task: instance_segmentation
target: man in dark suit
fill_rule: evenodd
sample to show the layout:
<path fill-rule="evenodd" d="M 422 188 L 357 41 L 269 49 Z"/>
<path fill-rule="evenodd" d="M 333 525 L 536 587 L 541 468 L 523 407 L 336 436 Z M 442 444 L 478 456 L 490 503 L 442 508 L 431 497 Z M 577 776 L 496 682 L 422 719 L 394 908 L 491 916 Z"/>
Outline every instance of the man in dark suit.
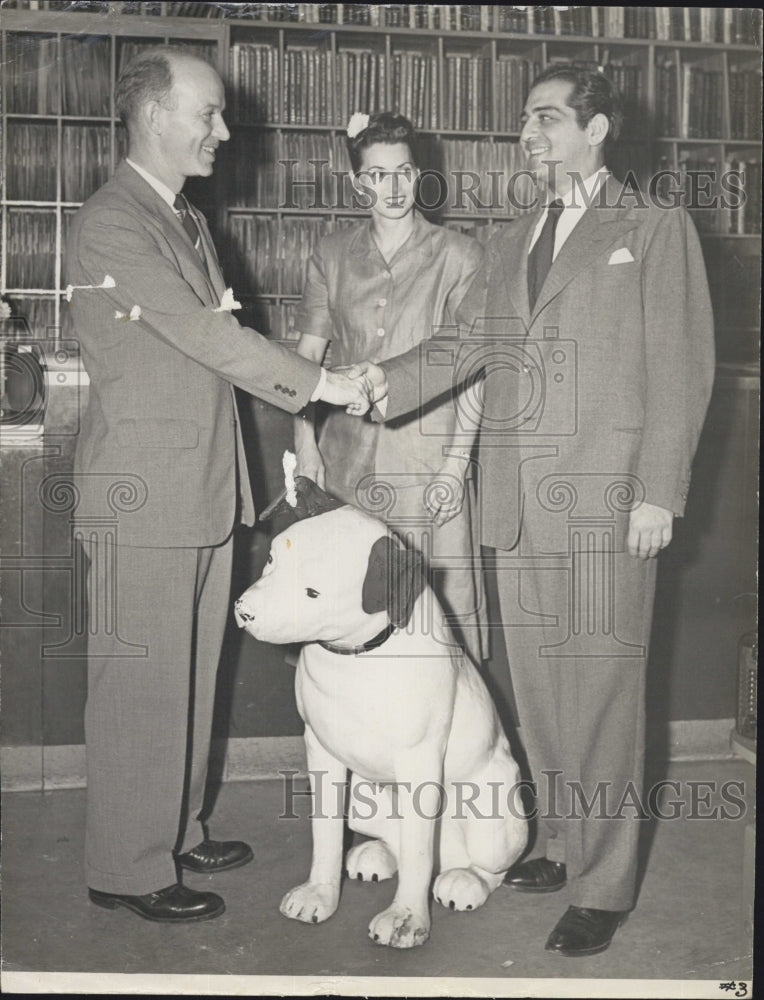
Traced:
<path fill-rule="evenodd" d="M 710 396 L 714 370 L 712 315 L 699 239 L 684 207 L 664 211 L 621 187 L 605 169 L 605 145 L 621 126 L 617 97 L 605 75 L 554 64 L 535 81 L 525 106 L 520 143 L 542 195 L 542 209 L 513 222 L 489 244 L 485 263 L 459 308 L 460 339 L 436 348 L 432 342 L 379 366 L 366 363 L 357 368 L 387 420 L 409 411 L 482 368 L 486 374 L 480 446 L 482 542 L 497 549 L 502 619 L 523 739 L 537 789 L 540 833 L 546 835 L 545 854 L 516 866 L 505 881 L 525 892 L 549 892 L 567 885 L 571 904 L 549 937 L 546 948 L 571 957 L 605 950 L 635 899 L 639 795 L 643 770 L 645 670 L 655 582 L 656 554 L 671 541 L 673 518 L 684 513 L 692 460 Z"/>
<path fill-rule="evenodd" d="M 114 579 L 117 626 L 89 649 L 86 730 L 88 781 L 86 872 L 91 901 L 107 908 L 123 905 L 149 920 L 176 922 L 213 918 L 224 910 L 223 899 L 211 892 L 195 892 L 179 883 L 176 867 L 205 874 L 237 867 L 252 859 L 252 849 L 240 841 L 209 841 L 200 821 L 208 763 L 215 680 L 228 608 L 233 527 L 237 518 L 252 525 L 254 510 L 234 398 L 234 385 L 293 413 L 315 398 L 346 405 L 360 396 L 358 384 L 322 369 L 239 324 L 226 306 L 229 298 L 205 220 L 180 194 L 187 177 L 211 175 L 218 145 L 228 139 L 223 84 L 211 65 L 172 47 L 146 52 L 123 71 L 116 88 L 116 106 L 128 128 L 129 152 L 112 179 L 89 199 L 74 218 L 65 254 L 73 321 L 91 386 L 76 453 L 77 518 L 83 525 L 106 509 L 120 513 L 113 537 L 90 555 L 88 591 L 91 616 L 96 614 Z"/>

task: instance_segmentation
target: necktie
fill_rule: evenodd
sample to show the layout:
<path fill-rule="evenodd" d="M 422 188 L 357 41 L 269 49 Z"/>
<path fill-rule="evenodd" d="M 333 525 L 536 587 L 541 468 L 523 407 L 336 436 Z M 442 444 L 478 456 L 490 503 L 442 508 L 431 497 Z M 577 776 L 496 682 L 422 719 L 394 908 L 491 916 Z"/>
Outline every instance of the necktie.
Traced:
<path fill-rule="evenodd" d="M 189 210 L 188 204 L 184 196 L 178 192 L 173 206 L 175 211 L 179 214 L 183 225 L 195 248 L 200 249 L 197 245 L 199 243 L 200 235 L 198 227 Z"/>
<path fill-rule="evenodd" d="M 547 216 L 539 236 L 528 257 L 528 288 L 530 309 L 533 309 L 552 263 L 553 258 L 556 226 L 564 207 L 561 200 L 555 199 L 548 207 Z"/>

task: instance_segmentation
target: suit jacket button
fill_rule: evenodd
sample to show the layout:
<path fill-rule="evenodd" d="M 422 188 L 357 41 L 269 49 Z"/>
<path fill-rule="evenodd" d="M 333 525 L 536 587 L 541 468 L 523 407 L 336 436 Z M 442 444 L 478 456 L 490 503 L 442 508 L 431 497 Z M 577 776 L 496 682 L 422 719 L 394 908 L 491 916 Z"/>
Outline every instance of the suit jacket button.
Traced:
<path fill-rule="evenodd" d="M 282 388 L 281 384 L 276 384 L 273 388 L 277 391 L 281 391 L 282 389 Z"/>

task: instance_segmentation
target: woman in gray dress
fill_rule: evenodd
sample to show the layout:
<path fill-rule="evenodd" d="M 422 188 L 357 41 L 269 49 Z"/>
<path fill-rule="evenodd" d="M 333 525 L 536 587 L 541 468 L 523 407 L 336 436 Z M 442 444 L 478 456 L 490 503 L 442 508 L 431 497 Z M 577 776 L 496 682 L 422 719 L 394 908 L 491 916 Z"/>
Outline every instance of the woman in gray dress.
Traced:
<path fill-rule="evenodd" d="M 370 116 L 355 114 L 349 122 L 347 140 L 353 185 L 370 205 L 370 218 L 332 232 L 320 241 L 310 261 L 302 300 L 296 316 L 300 355 L 321 363 L 331 343 L 331 367 L 348 365 L 367 358 L 379 361 L 399 354 L 453 323 L 456 309 L 482 262 L 483 250 L 475 238 L 429 223 L 416 208 L 415 195 L 419 170 L 416 132 L 404 116 L 381 113 Z M 317 439 L 314 415 L 310 410 L 294 421 L 298 472 L 312 478 L 336 496 L 382 518 L 408 542 L 421 550 L 430 563 L 436 592 L 461 643 L 478 663 L 486 655 L 483 646 L 485 604 L 476 527 L 472 450 L 480 416 L 480 394 L 473 385 L 435 406 L 430 405 L 405 419 L 379 425 L 335 409 L 326 416 Z"/>

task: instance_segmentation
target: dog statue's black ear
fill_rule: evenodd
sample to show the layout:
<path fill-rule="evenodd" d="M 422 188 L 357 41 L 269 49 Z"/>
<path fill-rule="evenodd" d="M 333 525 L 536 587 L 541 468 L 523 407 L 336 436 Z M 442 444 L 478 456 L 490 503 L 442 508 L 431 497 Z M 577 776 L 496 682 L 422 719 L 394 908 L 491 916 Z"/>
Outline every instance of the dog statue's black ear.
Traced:
<path fill-rule="evenodd" d="M 317 486 L 315 482 L 307 477 L 299 475 L 295 477 L 296 504 L 294 507 L 287 502 L 285 489 L 262 513 L 259 520 L 272 520 L 278 533 L 297 521 L 322 514 L 345 505 L 343 501 L 339 500 Z"/>
<path fill-rule="evenodd" d="M 391 623 L 397 627 L 404 627 L 408 624 L 416 601 L 422 592 L 426 583 L 423 557 L 419 552 L 406 548 L 388 534 L 377 540 L 372 547 L 362 592 L 362 609 L 369 614 L 387 610 Z"/>

